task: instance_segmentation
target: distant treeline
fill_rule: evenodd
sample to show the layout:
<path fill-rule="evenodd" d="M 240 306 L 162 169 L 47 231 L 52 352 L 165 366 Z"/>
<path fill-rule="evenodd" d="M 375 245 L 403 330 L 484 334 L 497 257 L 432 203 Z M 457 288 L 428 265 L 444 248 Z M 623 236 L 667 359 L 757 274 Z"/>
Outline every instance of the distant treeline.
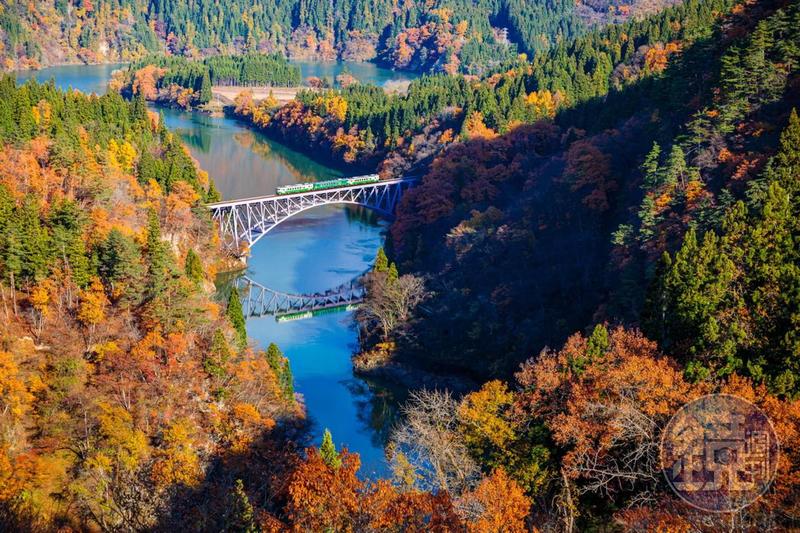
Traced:
<path fill-rule="evenodd" d="M 211 85 L 295 86 L 301 84 L 301 76 L 299 67 L 290 64 L 285 58 L 278 54 L 248 54 L 236 56 L 230 55 L 209 57 L 201 61 L 194 61 L 179 56 L 151 55 L 131 65 L 129 71 L 132 77 L 138 71 L 150 65 L 163 69 L 167 71 L 157 82 L 157 88 L 167 88 L 173 85 L 193 90 L 200 98 L 201 104 L 209 101 L 211 97 L 210 91 Z"/>

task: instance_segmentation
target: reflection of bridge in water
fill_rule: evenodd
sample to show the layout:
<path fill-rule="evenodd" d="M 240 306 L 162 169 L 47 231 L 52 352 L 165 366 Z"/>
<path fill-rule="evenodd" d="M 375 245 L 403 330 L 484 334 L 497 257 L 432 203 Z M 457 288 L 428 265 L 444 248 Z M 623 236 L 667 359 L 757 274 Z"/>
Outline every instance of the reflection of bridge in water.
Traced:
<path fill-rule="evenodd" d="M 234 283 L 241 296 L 242 307 L 246 317 L 256 317 L 268 315 L 273 315 L 278 322 L 297 320 L 328 313 L 353 310 L 362 302 L 365 292 L 360 277 L 331 289 L 321 292 L 306 294 L 294 294 L 281 292 L 264 286 L 245 276 L 236 279 Z"/>

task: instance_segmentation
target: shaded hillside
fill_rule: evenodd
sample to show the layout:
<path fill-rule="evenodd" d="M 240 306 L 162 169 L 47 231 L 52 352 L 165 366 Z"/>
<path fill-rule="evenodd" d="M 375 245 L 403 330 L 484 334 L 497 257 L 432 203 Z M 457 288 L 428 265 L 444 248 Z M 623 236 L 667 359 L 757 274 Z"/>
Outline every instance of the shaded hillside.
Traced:
<path fill-rule="evenodd" d="M 746 216 L 756 217 L 767 188 L 762 165 L 778 146 L 777 134 L 787 125 L 790 108 L 796 104 L 797 6 L 764 2 L 736 7 L 713 31 L 676 43 L 678 49 L 665 70 L 633 84 L 610 88 L 610 93 L 565 110 L 554 124 L 523 125 L 500 137 L 480 136 L 448 149 L 434 160 L 423 184 L 403 199 L 398 220 L 392 227 L 393 250 L 400 269 L 428 274 L 436 297 L 425 305 L 424 316 L 401 341 L 401 353 L 430 366 L 464 368 L 480 375 L 502 375 L 547 344 L 559 344 L 569 332 L 597 320 L 638 322 L 660 252 L 675 250 L 689 226 L 700 233 L 718 230 L 737 200 L 744 200 Z M 729 357 L 741 358 L 726 370 L 750 371 L 760 378 L 777 375 L 748 357 L 751 328 L 743 325 L 738 347 L 727 345 Z M 682 317 L 698 328 L 701 314 Z M 742 80 L 754 78 L 770 80 L 754 86 Z M 668 313 L 660 319 L 668 323 L 679 318 Z M 655 141 L 661 144 L 660 154 L 652 152 Z M 589 130 L 572 127 L 575 122 Z"/>
<path fill-rule="evenodd" d="M 571 1 L 548 2 L 438 0 L 428 3 L 353 0 L 276 2 L 272 0 L 211 2 L 164 0 L 46 0 L 38 2 L 4 4 L 0 17 L 3 68 L 28 68 L 67 62 L 89 62 L 128 61 L 158 50 L 190 57 L 248 52 L 281 53 L 297 59 L 316 60 L 375 60 L 394 67 L 424 71 L 479 73 L 515 56 L 517 51 L 534 52 L 583 32 L 594 25 L 618 22 L 638 15 L 637 2 L 626 5 L 602 2 L 580 5 L 577 9 Z M 648 11 L 662 8 L 668 1 L 646 2 Z"/>

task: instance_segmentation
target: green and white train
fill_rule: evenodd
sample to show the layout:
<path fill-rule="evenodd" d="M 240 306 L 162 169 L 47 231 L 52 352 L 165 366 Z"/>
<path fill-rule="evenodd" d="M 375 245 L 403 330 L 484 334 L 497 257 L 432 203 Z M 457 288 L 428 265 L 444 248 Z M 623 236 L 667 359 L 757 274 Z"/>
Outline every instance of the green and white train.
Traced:
<path fill-rule="evenodd" d="M 350 186 L 368 184 L 378 182 L 380 179 L 376 173 L 367 175 L 314 182 L 301 183 L 278 187 L 276 190 L 277 195 L 284 195 L 321 190 Z"/>

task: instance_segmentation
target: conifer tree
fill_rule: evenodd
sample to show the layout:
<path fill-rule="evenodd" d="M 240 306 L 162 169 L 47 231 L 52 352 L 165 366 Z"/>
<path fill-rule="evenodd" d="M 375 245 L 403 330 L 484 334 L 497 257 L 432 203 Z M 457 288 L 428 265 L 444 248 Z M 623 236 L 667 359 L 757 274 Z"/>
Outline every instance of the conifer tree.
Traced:
<path fill-rule="evenodd" d="M 148 262 L 149 292 L 151 297 L 155 297 L 163 293 L 167 285 L 170 267 L 169 256 L 169 251 L 166 247 L 165 243 L 161 240 L 161 232 L 158 218 L 154 210 L 150 210 L 148 217 L 148 222 L 146 234 L 146 255 Z"/>
<path fill-rule="evenodd" d="M 382 246 L 378 250 L 373 268 L 373 272 L 387 272 L 389 267 L 388 263 L 388 259 Z"/>
<path fill-rule="evenodd" d="M 203 368 L 210 376 L 219 378 L 225 375 L 225 366 L 230 356 L 230 351 L 226 340 L 223 333 L 220 329 L 216 329 L 213 334 L 209 351 L 203 359 Z"/>
<path fill-rule="evenodd" d="M 341 459 L 340 455 L 337 451 L 333 442 L 331 432 L 326 428 L 323 435 L 322 443 L 319 449 L 320 455 L 325 463 L 329 468 L 336 469 L 341 466 Z"/>
<path fill-rule="evenodd" d="M 202 263 L 197 253 L 192 249 L 190 249 L 187 254 L 185 262 L 185 272 L 188 278 L 196 282 L 202 281 L 204 277 L 204 272 Z"/>
<path fill-rule="evenodd" d="M 212 87 L 211 80 L 209 76 L 208 70 L 206 69 L 203 75 L 199 92 L 198 99 L 199 103 L 207 103 L 211 101 L 212 97 Z"/>
<path fill-rule="evenodd" d="M 244 489 L 242 480 L 237 478 L 233 490 L 229 493 L 228 502 L 224 531 L 232 533 L 258 533 L 259 529 L 256 522 L 254 510 Z"/>
<path fill-rule="evenodd" d="M 643 177 L 643 188 L 646 190 L 653 190 L 661 184 L 661 180 L 659 162 L 661 152 L 661 148 L 655 141 L 650 151 L 647 155 L 642 165 Z"/>
<path fill-rule="evenodd" d="M 238 291 L 236 287 L 233 287 L 229 297 L 226 315 L 237 334 L 237 343 L 240 349 L 244 349 L 247 345 L 246 321 L 244 315 Z"/>
<path fill-rule="evenodd" d="M 209 187 L 206 193 L 206 203 L 213 203 L 221 201 L 221 195 L 216 187 L 214 180 L 210 179 Z"/>
<path fill-rule="evenodd" d="M 266 359 L 275 373 L 279 383 L 279 386 L 285 399 L 291 402 L 294 398 L 293 378 L 288 358 L 286 358 L 278 346 L 274 343 L 270 343 L 265 354 Z"/>

